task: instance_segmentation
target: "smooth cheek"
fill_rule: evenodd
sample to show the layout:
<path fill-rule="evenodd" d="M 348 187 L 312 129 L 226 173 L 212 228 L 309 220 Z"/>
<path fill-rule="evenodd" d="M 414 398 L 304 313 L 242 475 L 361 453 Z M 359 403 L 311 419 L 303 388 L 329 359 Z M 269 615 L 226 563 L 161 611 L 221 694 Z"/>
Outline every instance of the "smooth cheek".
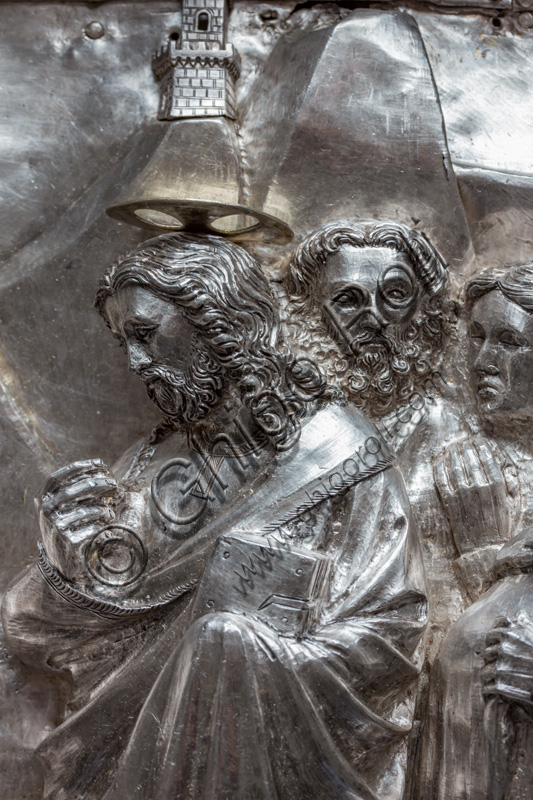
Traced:
<path fill-rule="evenodd" d="M 480 347 L 476 347 L 473 343 L 469 343 L 467 350 L 467 355 L 470 379 L 473 385 L 477 385 L 478 377 L 477 373 L 475 368 L 478 357 L 480 351 Z"/>
<path fill-rule="evenodd" d="M 152 341 L 152 350 L 154 356 L 160 363 L 178 368 L 183 368 L 190 362 L 192 353 L 194 348 L 194 340 L 192 328 L 184 330 L 181 326 L 167 325 L 162 325 Z"/>
<path fill-rule="evenodd" d="M 416 299 L 413 302 L 409 304 L 405 310 L 399 311 L 393 311 L 388 313 L 394 323 L 399 324 L 405 325 L 409 323 L 413 317 L 416 311 L 417 307 Z"/>
<path fill-rule="evenodd" d="M 150 348 L 155 361 L 160 364 L 167 366 L 171 365 L 178 368 L 182 366 L 183 359 L 183 355 L 180 349 L 176 346 L 176 342 L 170 343 L 167 338 L 160 337 L 156 337 L 152 340 Z"/>
<path fill-rule="evenodd" d="M 509 406 L 517 410 L 522 409 L 529 409 L 529 413 L 533 416 L 533 352 L 525 356 L 517 354 L 510 366 L 509 373 L 510 393 L 509 402 Z"/>

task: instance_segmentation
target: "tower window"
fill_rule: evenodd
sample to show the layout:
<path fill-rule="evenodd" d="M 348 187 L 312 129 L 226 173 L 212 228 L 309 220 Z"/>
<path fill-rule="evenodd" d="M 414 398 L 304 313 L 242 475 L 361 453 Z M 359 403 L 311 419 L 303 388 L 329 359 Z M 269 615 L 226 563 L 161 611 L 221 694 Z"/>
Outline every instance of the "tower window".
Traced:
<path fill-rule="evenodd" d="M 209 31 L 209 14 L 206 12 L 202 12 L 198 14 L 197 21 L 197 30 L 203 32 Z"/>

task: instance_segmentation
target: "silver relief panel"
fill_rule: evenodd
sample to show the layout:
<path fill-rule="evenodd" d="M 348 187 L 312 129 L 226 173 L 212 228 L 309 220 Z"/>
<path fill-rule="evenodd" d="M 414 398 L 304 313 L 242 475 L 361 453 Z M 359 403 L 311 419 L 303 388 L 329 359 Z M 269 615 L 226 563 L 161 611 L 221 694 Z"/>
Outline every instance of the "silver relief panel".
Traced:
<path fill-rule="evenodd" d="M 486 800 L 532 799 L 533 679 L 532 531 L 533 261 L 530 194 L 529 104 L 533 15 L 526 0 L 460 4 L 258 3 L 247 0 L 170 0 L 88 3 L 0 2 L 5 82 L 2 94 L 3 268 L 0 278 L 0 370 L 3 636 L 0 669 L 0 778 L 4 800 L 227 800 Z"/>

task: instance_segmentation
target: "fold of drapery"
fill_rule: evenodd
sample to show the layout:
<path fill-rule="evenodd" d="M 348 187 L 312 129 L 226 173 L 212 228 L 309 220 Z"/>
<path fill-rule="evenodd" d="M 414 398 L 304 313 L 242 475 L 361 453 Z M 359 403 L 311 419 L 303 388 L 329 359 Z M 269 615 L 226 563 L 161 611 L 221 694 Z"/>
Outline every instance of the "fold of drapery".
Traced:
<path fill-rule="evenodd" d="M 186 800 L 201 798 L 263 800 L 334 797 L 349 800 L 374 800 L 380 796 L 375 774 L 358 762 L 372 753 L 390 767 L 384 754 L 404 738 L 410 727 L 409 711 L 402 706 L 417 675 L 417 668 L 411 659 L 424 626 L 425 600 L 418 581 L 421 575 L 401 481 L 394 470 L 386 470 L 364 486 L 355 487 L 341 500 L 344 522 L 340 539 L 329 549 L 339 573 L 324 617 L 333 620 L 302 640 L 281 636 L 256 620 L 228 612 L 208 614 L 191 625 L 163 667 L 141 711 L 105 800 L 118 800 L 123 796 L 148 800 L 153 797 Z M 377 571 L 365 597 L 366 570 L 356 564 L 362 559 L 374 563 Z M 360 514 L 367 503 L 372 504 L 373 514 Z"/>
<path fill-rule="evenodd" d="M 516 619 L 519 614 L 526 613 L 533 618 L 533 575 L 522 574 L 504 578 L 495 584 L 456 621 L 444 639 L 432 670 L 427 718 L 422 732 L 421 761 L 417 799 L 426 800 L 518 800 L 529 792 L 533 783 L 533 763 L 531 756 L 533 741 L 533 725 L 529 714 L 521 713 L 517 704 L 497 698 L 488 698 L 483 694 L 482 669 L 487 635 L 501 617 Z"/>
<path fill-rule="evenodd" d="M 378 798 L 387 773 L 400 775 L 395 799 L 401 797 L 402 748 L 413 711 L 410 690 L 418 672 L 417 648 L 427 617 L 423 573 L 417 540 L 403 483 L 395 468 L 384 468 L 330 498 L 317 500 L 314 526 L 297 544 L 327 555 L 334 567 L 331 585 L 320 622 L 303 640 L 281 636 L 255 620 L 235 614 L 205 616 L 190 625 L 187 608 L 194 591 L 154 614 L 127 623 L 105 620 L 67 603 L 46 584 L 35 568 L 8 593 L 4 614 L 11 645 L 29 662 L 72 675 L 75 688 L 70 705 L 71 716 L 41 744 L 39 751 L 49 768 L 45 796 L 51 800 L 107 800 L 113 796 L 165 800 L 191 798 L 292 800 L 296 797 L 323 797 Z M 227 694 L 244 711 L 228 714 Z M 233 529 L 240 510 L 237 502 L 226 524 Z M 239 515 L 242 528 L 248 529 L 246 514 Z M 242 508 L 253 507 L 245 495 Z M 217 535 L 225 533 L 220 517 Z"/>

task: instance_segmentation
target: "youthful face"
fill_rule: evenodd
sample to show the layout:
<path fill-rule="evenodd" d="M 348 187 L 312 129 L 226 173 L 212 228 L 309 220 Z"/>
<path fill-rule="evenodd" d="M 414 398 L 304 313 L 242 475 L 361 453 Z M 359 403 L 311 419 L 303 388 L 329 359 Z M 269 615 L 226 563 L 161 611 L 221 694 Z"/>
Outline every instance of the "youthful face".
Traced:
<path fill-rule="evenodd" d="M 105 301 L 105 312 L 112 331 L 126 349 L 130 370 L 141 377 L 147 388 L 150 397 L 167 416 L 179 422 L 194 422 L 205 417 L 209 410 L 218 402 L 221 386 L 221 369 L 208 350 L 199 340 L 196 329 L 179 306 L 161 298 L 145 288 L 132 284 L 121 288 Z"/>
<path fill-rule="evenodd" d="M 488 419 L 500 418 L 505 423 L 511 418 L 533 418 L 533 315 L 517 304 L 507 299 L 500 290 L 493 290 L 479 299 L 473 307 L 469 324 L 468 355 L 471 371 L 471 378 L 480 417 Z"/>

